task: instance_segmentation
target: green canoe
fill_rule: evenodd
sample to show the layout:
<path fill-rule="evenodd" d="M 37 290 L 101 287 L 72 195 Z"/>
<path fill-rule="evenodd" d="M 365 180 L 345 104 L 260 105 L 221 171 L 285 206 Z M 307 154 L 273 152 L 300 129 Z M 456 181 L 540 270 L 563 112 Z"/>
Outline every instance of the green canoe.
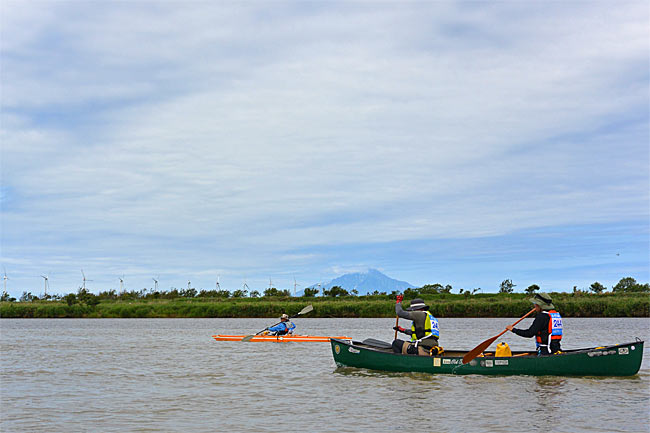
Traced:
<path fill-rule="evenodd" d="M 635 342 L 610 346 L 565 351 L 556 355 L 538 357 L 536 353 L 522 352 L 513 352 L 511 357 L 495 357 L 486 352 L 484 356 L 478 357 L 463 366 L 462 358 L 468 351 L 445 351 L 442 356 L 436 357 L 399 354 L 393 353 L 389 343 L 369 339 L 362 342 L 331 339 L 331 346 L 334 359 L 338 367 L 354 367 L 375 370 L 399 372 L 421 372 L 437 374 L 521 375 L 596 376 L 630 376 L 638 373 L 642 361 L 644 341 L 639 340 Z"/>

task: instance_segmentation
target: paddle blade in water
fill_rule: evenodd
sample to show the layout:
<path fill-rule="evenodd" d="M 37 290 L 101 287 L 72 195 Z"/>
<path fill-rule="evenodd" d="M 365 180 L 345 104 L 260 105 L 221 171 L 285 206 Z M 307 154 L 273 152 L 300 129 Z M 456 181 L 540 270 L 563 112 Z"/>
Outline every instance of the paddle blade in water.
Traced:
<path fill-rule="evenodd" d="M 469 352 L 463 357 L 462 364 L 466 364 L 475 358 L 480 354 L 486 350 L 500 335 L 498 335 L 487 340 L 480 344 Z"/>

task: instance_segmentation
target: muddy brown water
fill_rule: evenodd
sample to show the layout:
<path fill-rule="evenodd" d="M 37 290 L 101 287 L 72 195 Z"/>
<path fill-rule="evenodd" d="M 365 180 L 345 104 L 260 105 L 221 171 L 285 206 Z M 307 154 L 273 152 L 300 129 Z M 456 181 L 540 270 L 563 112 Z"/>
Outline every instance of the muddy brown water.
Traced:
<path fill-rule="evenodd" d="M 259 343 L 215 342 L 210 336 L 217 333 L 250 334 L 278 320 L 269 319 L 0 319 L 0 432 L 100 431 L 105 432 L 202 432 L 229 431 L 246 432 L 305 431 L 323 432 L 448 431 L 473 431 L 650 432 L 650 319 L 566 319 L 563 347 L 567 349 L 628 342 L 638 337 L 647 341 L 640 374 L 625 378 L 608 377 L 458 376 L 377 372 L 351 368 L 336 369 L 328 343 Z M 358 340 L 373 338 L 391 341 L 395 319 L 322 319 L 296 318 L 299 333 L 318 335 L 345 335 Z M 469 349 L 497 334 L 516 319 L 474 319 L 440 318 L 441 345 L 449 349 Z M 508 342 L 513 350 L 530 350 L 534 342 L 508 333 L 498 340 Z"/>

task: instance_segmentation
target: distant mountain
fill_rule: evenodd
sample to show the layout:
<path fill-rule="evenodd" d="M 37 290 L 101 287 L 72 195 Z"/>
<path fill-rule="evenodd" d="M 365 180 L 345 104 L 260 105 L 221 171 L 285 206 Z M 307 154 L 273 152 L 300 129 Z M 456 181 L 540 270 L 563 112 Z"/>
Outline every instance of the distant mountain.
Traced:
<path fill-rule="evenodd" d="M 357 290 L 359 295 L 364 295 L 375 291 L 389 293 L 396 290 L 401 292 L 406 289 L 416 287 L 409 283 L 393 279 L 374 269 L 370 269 L 365 272 L 351 273 L 345 274 L 323 284 L 319 288 L 318 283 L 309 287 L 320 289 L 318 296 L 322 296 L 323 291 L 335 286 L 341 287 L 349 292 L 353 290 Z M 301 291 L 296 296 L 301 296 L 303 292 Z"/>

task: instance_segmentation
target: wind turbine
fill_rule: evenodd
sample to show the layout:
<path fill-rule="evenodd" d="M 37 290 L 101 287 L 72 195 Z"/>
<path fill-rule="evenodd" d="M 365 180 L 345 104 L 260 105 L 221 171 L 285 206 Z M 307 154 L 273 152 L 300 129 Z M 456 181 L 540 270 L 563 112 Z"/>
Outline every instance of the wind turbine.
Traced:
<path fill-rule="evenodd" d="M 269 279 L 269 289 L 272 289 L 273 287 L 272 281 L 270 277 Z"/>
<path fill-rule="evenodd" d="M 216 285 L 216 289 L 217 291 L 220 290 L 219 275 L 217 276 Z"/>
<path fill-rule="evenodd" d="M 242 288 L 244 290 L 250 290 L 250 289 L 246 282 L 246 278 L 245 277 L 244 282 Z"/>
<path fill-rule="evenodd" d="M 189 291 L 191 287 L 191 283 L 189 279 L 188 281 L 188 289 Z"/>
<path fill-rule="evenodd" d="M 154 278 L 151 279 L 154 281 L 155 285 L 154 284 L 155 291 L 158 291 L 158 279 Z"/>
<path fill-rule="evenodd" d="M 90 280 L 86 279 L 85 273 L 84 272 L 82 268 L 81 271 L 83 278 L 83 282 L 82 289 L 86 290 L 86 282 L 88 281 L 90 282 L 94 280 Z"/>
<path fill-rule="evenodd" d="M 123 292 L 123 290 L 124 276 L 123 274 L 121 278 L 119 278 L 120 284 L 120 292 Z"/>
<path fill-rule="evenodd" d="M 6 273 L 6 269 L 4 269 L 4 275 L 3 279 L 4 287 L 4 292 L 6 292 L 6 290 L 7 280 L 9 279 Z"/>
<path fill-rule="evenodd" d="M 49 285 L 48 280 L 49 280 L 48 276 L 44 275 L 41 275 L 42 278 L 44 278 L 44 295 L 47 295 L 47 289 Z"/>
<path fill-rule="evenodd" d="M 294 297 L 296 297 L 297 287 L 300 286 L 296 281 L 295 276 L 294 277 Z"/>

